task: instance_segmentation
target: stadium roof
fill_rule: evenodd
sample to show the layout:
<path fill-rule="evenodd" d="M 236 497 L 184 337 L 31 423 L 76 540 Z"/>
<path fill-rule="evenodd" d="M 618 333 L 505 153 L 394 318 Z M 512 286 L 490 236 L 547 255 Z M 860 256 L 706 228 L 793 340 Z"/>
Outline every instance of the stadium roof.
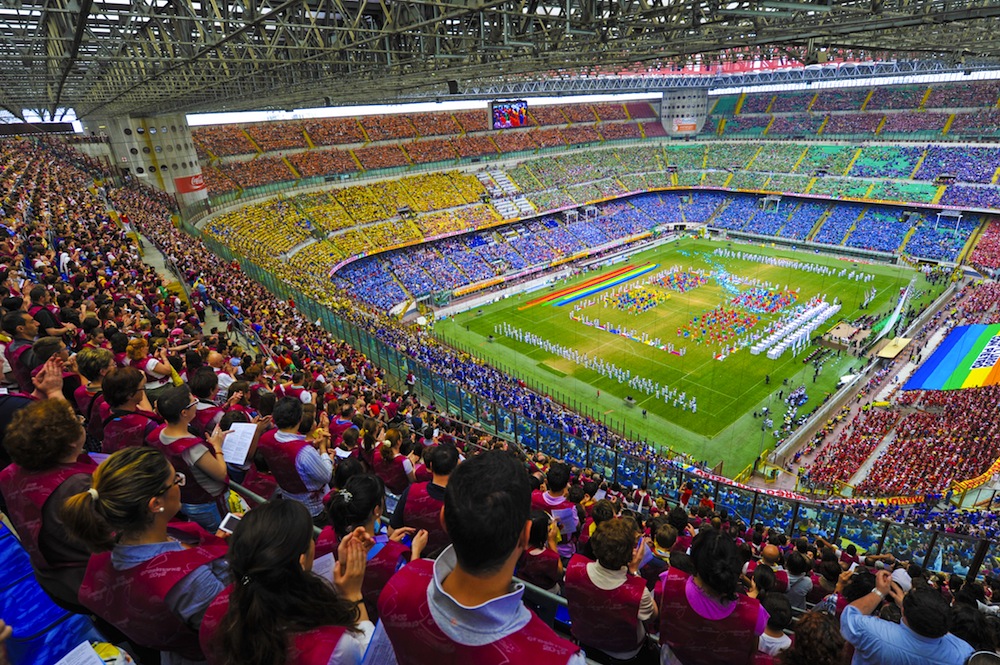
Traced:
<path fill-rule="evenodd" d="M 729 62 L 789 62 L 812 65 L 825 61 L 884 62 L 912 62 L 931 71 L 996 67 L 1000 48 L 1000 4 L 992 0 L 733 0 L 419 0 L 399 3 L 393 0 L 0 0 L 0 106 L 20 118 L 23 109 L 52 113 L 72 107 L 78 116 L 248 110 L 441 98 L 453 94 L 531 94 L 540 85 L 551 95 L 566 87 L 616 91 L 622 71 L 657 73 L 654 81 L 633 81 L 631 88 L 671 87 L 685 77 L 667 76 L 673 67 Z"/>

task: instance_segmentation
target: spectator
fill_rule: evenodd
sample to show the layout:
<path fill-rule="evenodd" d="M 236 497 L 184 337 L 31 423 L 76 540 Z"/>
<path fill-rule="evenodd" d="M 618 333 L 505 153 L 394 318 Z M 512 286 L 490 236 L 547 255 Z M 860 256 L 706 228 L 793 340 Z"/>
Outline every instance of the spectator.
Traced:
<path fill-rule="evenodd" d="M 85 419 L 88 436 L 92 444 L 99 446 L 103 438 L 103 421 L 100 415 L 102 405 L 107 402 L 103 394 L 103 381 L 106 375 L 116 368 L 113 355 L 109 350 L 101 348 L 84 347 L 76 356 L 77 369 L 87 381 L 74 390 L 74 397 L 77 410 Z"/>
<path fill-rule="evenodd" d="M 792 607 L 786 595 L 777 592 L 765 593 L 760 597 L 761 605 L 768 614 L 767 626 L 758 641 L 758 652 L 774 656 L 788 648 L 792 643 L 791 638 L 783 632 L 792 624 Z"/>
<path fill-rule="evenodd" d="M 168 362 L 166 349 L 162 348 L 158 351 L 156 357 L 150 356 L 148 342 L 142 336 L 130 340 L 127 347 L 125 364 L 136 368 L 145 374 L 145 388 L 147 398 L 151 404 L 155 405 L 156 399 L 163 390 L 171 385 L 171 367 Z"/>
<path fill-rule="evenodd" d="M 442 524 L 441 515 L 447 485 L 451 474 L 459 463 L 459 454 L 457 448 L 452 444 L 445 443 L 429 447 L 425 455 L 432 477 L 431 481 L 414 483 L 404 490 L 400 497 L 390 520 L 390 525 L 394 530 L 405 526 L 427 531 L 429 540 L 423 554 L 429 558 L 436 558 L 451 541 Z"/>
<path fill-rule="evenodd" d="M 635 521 L 630 518 L 619 518 L 603 522 L 594 533 L 590 543 L 598 561 L 591 561 L 580 555 L 574 555 L 566 569 L 565 588 L 573 635 L 586 647 L 589 656 L 602 660 L 602 656 L 610 657 L 614 662 L 657 663 L 656 652 L 646 644 L 646 634 L 643 622 L 656 620 L 658 612 L 651 593 L 646 587 L 645 580 L 638 575 L 638 569 L 648 541 L 638 536 Z"/>
<path fill-rule="evenodd" d="M 381 481 L 376 475 L 360 474 L 351 477 L 332 495 L 328 507 L 330 519 L 337 537 L 341 541 L 359 527 L 363 527 L 367 539 L 371 539 L 375 545 L 368 551 L 367 564 L 362 591 L 369 617 L 375 622 L 378 618 L 377 602 L 379 594 L 391 577 L 409 561 L 419 559 L 427 541 L 427 533 L 406 527 L 395 530 L 389 535 L 384 534 L 381 520 L 385 511 L 385 492 Z M 401 543 L 407 535 L 412 539 L 409 545 Z"/>
<path fill-rule="evenodd" d="M 63 608 L 80 613 L 86 612 L 78 600 L 78 594 L 90 554 L 84 544 L 69 535 L 58 512 L 67 497 L 85 491 L 90 485 L 90 476 L 98 466 L 83 451 L 85 432 L 67 402 L 60 400 L 34 401 L 16 412 L 5 434 L 3 444 L 15 462 L 0 472 L 0 488 L 7 506 L 7 513 L 29 555 L 38 582 L 50 597 Z"/>
<path fill-rule="evenodd" d="M 826 614 L 819 612 L 808 612 L 801 617 L 795 626 L 795 638 L 790 647 L 781 653 L 779 662 L 783 665 L 841 665 L 844 661 L 844 639 L 838 630 L 836 620 Z"/>
<path fill-rule="evenodd" d="M 135 645 L 161 650 L 163 663 L 205 660 L 198 643 L 197 631 L 206 608 L 228 581 L 225 543 L 192 523 L 171 522 L 181 508 L 180 491 L 186 480 L 159 451 L 146 447 L 118 450 L 95 470 L 91 489 L 68 497 L 61 514 L 69 532 L 99 553 L 91 557 L 79 594 L 80 603 L 123 632 Z"/>
<path fill-rule="evenodd" d="M 537 660 L 542 656 L 547 663 L 584 664 L 584 656 L 574 644 L 560 638 L 520 602 L 524 588 L 511 584 L 513 570 L 529 540 L 531 495 L 528 477 L 521 465 L 503 451 L 489 451 L 458 466 L 447 485 L 444 512 L 445 523 L 454 543 L 434 561 L 423 560 L 412 563 L 391 579 L 379 599 L 379 609 L 387 638 L 395 649 L 395 660 L 377 634 L 371 647 L 375 662 L 413 665 L 434 664 L 448 660 L 486 665 Z"/>
<path fill-rule="evenodd" d="M 892 578 L 888 571 L 878 570 L 875 577 L 875 586 L 871 592 L 848 605 L 841 618 L 841 631 L 844 638 L 855 647 L 853 665 L 876 663 L 884 665 L 913 665 L 931 662 L 946 664 L 962 665 L 973 651 L 969 644 L 950 634 L 951 616 L 947 602 L 938 591 L 928 587 L 913 587 L 905 596 L 900 588 L 891 584 Z M 890 598 L 902 607 L 903 623 L 899 625 L 871 616 L 885 598 Z"/>
<path fill-rule="evenodd" d="M 380 447 L 374 453 L 374 472 L 384 483 L 386 488 L 395 495 L 399 495 L 408 488 L 415 479 L 412 462 L 407 457 L 401 453 L 402 437 L 398 429 L 389 429 L 384 434 Z"/>
<path fill-rule="evenodd" d="M 217 596 L 206 612 L 200 628 L 200 643 L 210 665 L 245 665 L 281 662 L 290 665 L 318 663 L 356 664 L 360 662 L 374 629 L 363 604 L 361 589 L 365 568 L 365 535 L 352 533 L 340 541 L 338 562 L 329 581 L 313 573 L 315 545 L 309 512 L 299 502 L 278 500 L 263 504 L 248 513 L 234 531 L 227 557 L 234 582 Z"/>
<path fill-rule="evenodd" d="M 556 523 L 548 514 L 534 509 L 531 513 L 531 528 L 528 544 L 518 564 L 517 573 L 518 578 L 554 593 L 559 593 L 564 572 L 562 561 L 559 556 L 557 547 L 561 536 Z"/>
<path fill-rule="evenodd" d="M 806 597 L 812 589 L 813 583 L 810 574 L 813 562 L 798 551 L 793 551 L 786 557 L 786 571 L 788 583 L 785 594 L 794 609 L 806 610 Z"/>
<path fill-rule="evenodd" d="M 532 494 L 532 508 L 549 512 L 559 525 L 562 536 L 559 551 L 561 557 L 566 558 L 572 555 L 575 549 L 571 541 L 572 536 L 579 528 L 579 519 L 575 505 L 568 500 L 567 496 L 570 473 L 569 465 L 559 462 L 555 462 L 550 466 L 546 475 L 547 491 L 535 490 Z"/>
<path fill-rule="evenodd" d="M 32 345 L 39 331 L 39 324 L 31 315 L 22 310 L 16 310 L 6 314 L 3 319 L 3 330 L 13 339 L 5 348 L 5 357 L 11 369 L 8 379 L 16 383 L 21 393 L 28 394 L 32 393 L 31 369 L 34 365 L 33 360 Z"/>
<path fill-rule="evenodd" d="M 691 558 L 696 571 L 692 576 L 672 568 L 662 575 L 654 594 L 660 613 L 661 662 L 668 662 L 670 651 L 685 665 L 747 665 L 757 650 L 759 638 L 766 626 L 767 614 L 757 600 L 737 593 L 739 586 L 740 566 L 736 545 L 732 537 L 718 530 L 708 529 L 698 534 L 691 544 Z M 719 635 L 726 635 L 725 642 L 720 642 Z"/>
<path fill-rule="evenodd" d="M 227 433 L 221 431 L 217 425 L 211 435 L 204 438 L 190 435 L 190 426 L 196 415 L 197 400 L 193 399 L 187 386 L 169 387 L 163 394 L 157 407 L 166 424 L 149 435 L 147 443 L 162 452 L 170 461 L 174 468 L 186 477 L 187 481 L 181 490 L 181 510 L 186 517 L 202 526 L 206 531 L 214 533 L 218 528 L 223 516 L 227 513 L 228 483 L 227 467 L 222 455 L 222 444 Z"/>
<path fill-rule="evenodd" d="M 109 454 L 127 447 L 143 446 L 148 436 L 164 421 L 153 411 L 144 392 L 145 377 L 141 371 L 133 367 L 122 367 L 114 369 L 107 373 L 102 383 L 105 404 L 100 407 L 98 413 L 103 431 L 102 453 Z"/>
<path fill-rule="evenodd" d="M 328 490 L 333 471 L 333 464 L 326 448 L 326 439 L 319 439 L 320 449 L 314 448 L 298 430 L 302 417 L 302 403 L 298 399 L 284 398 L 276 403 L 272 417 L 277 430 L 268 431 L 261 436 L 258 447 L 277 482 L 282 495 L 301 502 L 306 505 L 318 526 L 324 526 L 327 522 L 322 498 Z"/>

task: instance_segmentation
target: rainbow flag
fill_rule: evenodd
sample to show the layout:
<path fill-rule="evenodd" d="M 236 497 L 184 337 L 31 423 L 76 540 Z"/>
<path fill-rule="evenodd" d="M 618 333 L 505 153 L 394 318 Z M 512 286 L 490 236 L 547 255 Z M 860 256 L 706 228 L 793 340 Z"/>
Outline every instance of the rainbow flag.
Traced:
<path fill-rule="evenodd" d="M 566 305 L 622 283 L 639 277 L 657 268 L 659 264 L 647 263 L 624 272 L 616 271 L 617 273 L 598 282 L 582 286 L 564 295 L 547 304 L 558 306 Z"/>
<path fill-rule="evenodd" d="M 914 374 L 902 389 L 906 390 L 950 390 L 1000 384 L 1000 324 L 976 324 L 955 328 L 945 339 L 934 353 Z"/>

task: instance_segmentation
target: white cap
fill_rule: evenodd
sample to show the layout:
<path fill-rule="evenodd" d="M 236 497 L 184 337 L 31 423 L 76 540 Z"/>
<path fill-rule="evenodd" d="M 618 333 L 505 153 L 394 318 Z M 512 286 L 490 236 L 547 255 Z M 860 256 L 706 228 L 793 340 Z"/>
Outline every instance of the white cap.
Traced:
<path fill-rule="evenodd" d="M 893 581 L 895 581 L 902 589 L 904 593 L 908 593 L 912 586 L 912 580 L 906 570 L 901 568 L 893 571 L 891 576 Z"/>

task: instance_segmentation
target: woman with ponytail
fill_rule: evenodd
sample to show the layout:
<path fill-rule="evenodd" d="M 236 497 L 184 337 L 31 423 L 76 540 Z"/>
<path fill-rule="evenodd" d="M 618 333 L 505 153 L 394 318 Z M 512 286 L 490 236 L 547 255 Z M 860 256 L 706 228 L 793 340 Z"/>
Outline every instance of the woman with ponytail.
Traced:
<path fill-rule="evenodd" d="M 408 456 L 401 453 L 402 437 L 398 429 L 390 429 L 384 433 L 381 445 L 374 453 L 374 471 L 383 482 L 388 490 L 394 494 L 399 495 L 412 483 L 416 482 L 413 465 Z"/>
<path fill-rule="evenodd" d="M 385 534 L 381 519 L 385 509 L 385 495 L 382 481 L 376 476 L 368 474 L 352 476 L 338 491 L 332 494 L 328 507 L 335 534 L 341 539 L 361 526 L 375 544 L 367 552 L 367 564 L 362 591 L 369 616 L 375 622 L 378 618 L 376 603 L 381 590 L 396 571 L 410 561 L 419 559 L 427 542 L 428 531 L 406 527 L 394 530 L 390 535 Z M 403 542 L 409 536 L 413 541 L 407 545 Z"/>
<path fill-rule="evenodd" d="M 79 593 L 80 603 L 124 633 L 136 645 L 162 651 L 161 664 L 174 665 L 203 661 L 197 631 L 207 606 L 229 581 L 225 542 L 192 523 L 170 523 L 181 508 L 180 488 L 188 481 L 183 474 L 177 473 L 162 453 L 150 447 L 130 447 L 112 454 L 94 471 L 91 488 L 67 498 L 60 514 L 69 532 L 97 553 L 91 557 Z"/>
<path fill-rule="evenodd" d="M 264 504 L 248 513 L 237 527 L 230 542 L 229 561 L 234 583 L 214 600 L 206 613 L 200 629 L 201 643 L 210 665 L 352 665 L 360 662 L 374 629 L 362 601 L 361 586 L 365 571 L 365 551 L 368 541 L 362 529 L 347 535 L 341 542 L 332 580 L 325 580 L 312 572 L 315 545 L 312 536 L 313 522 L 308 510 L 299 502 L 279 498 Z"/>
<path fill-rule="evenodd" d="M 662 573 L 653 594 L 660 612 L 660 647 L 672 652 L 684 665 L 749 665 L 757 650 L 758 638 L 766 627 L 768 615 L 757 599 L 738 593 L 740 586 L 741 562 L 733 537 L 719 529 L 702 530 L 693 540 L 689 553 L 696 572 L 692 577 L 672 567 Z"/>

